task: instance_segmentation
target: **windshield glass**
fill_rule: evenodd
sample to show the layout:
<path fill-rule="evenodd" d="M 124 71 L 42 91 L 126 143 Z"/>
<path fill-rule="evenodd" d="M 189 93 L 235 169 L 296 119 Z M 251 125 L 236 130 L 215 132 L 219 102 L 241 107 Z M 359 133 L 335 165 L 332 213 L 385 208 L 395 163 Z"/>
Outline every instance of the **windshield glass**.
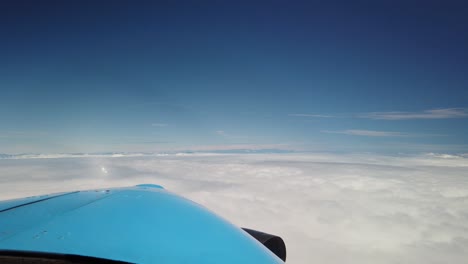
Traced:
<path fill-rule="evenodd" d="M 15 201 L 1 202 L 5 200 L 45 194 L 130 187 L 142 184 L 155 184 L 205 207 L 238 227 L 250 228 L 281 237 L 287 247 L 287 261 L 291 263 L 454 264 L 468 264 L 468 0 L 66 0 L 0 0 L 0 210 L 17 206 Z M 53 232 L 54 222 L 47 218 L 63 208 L 56 206 L 36 215 L 22 207 L 0 213 L 0 248 L 27 250 L 65 249 L 72 251 L 85 240 L 107 247 L 106 240 L 120 244 L 109 251 L 83 247 L 79 253 L 98 252 L 105 258 L 112 253 L 129 261 L 146 260 L 149 255 L 169 260 L 179 257 L 187 261 L 219 253 L 217 246 L 195 252 L 198 238 L 190 232 L 180 241 L 146 250 L 141 245 L 153 245 L 153 236 L 134 237 L 127 226 L 117 226 L 110 220 L 95 221 L 96 229 L 131 238 L 123 241 L 81 232 Z M 169 220 L 160 229 L 168 235 L 175 221 Z M 22 219 L 14 218 L 17 209 L 30 214 Z M 147 203 L 157 212 L 166 205 Z M 142 208 L 123 210 L 131 216 Z M 176 251 L 167 250 L 166 246 L 183 248 Z M 86 212 L 87 203 L 75 213 Z M 100 212 L 117 212 L 104 207 Z M 149 201 L 143 194 L 140 201 Z"/>

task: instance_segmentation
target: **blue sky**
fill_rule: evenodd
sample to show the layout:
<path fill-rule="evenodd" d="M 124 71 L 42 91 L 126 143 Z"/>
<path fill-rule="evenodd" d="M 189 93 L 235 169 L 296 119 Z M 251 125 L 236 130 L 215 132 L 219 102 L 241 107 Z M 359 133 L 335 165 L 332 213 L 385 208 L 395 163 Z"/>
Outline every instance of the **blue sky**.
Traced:
<path fill-rule="evenodd" d="M 304 150 L 308 151 L 407 152 L 442 152 L 459 153 L 468 150 L 468 5 L 460 1 L 351 1 L 329 1 L 325 4 L 311 1 L 115 1 L 111 6 L 105 1 L 1 1 L 0 10 L 0 153 L 45 152 L 159 151 L 176 150 L 218 150 L 239 148 Z"/>

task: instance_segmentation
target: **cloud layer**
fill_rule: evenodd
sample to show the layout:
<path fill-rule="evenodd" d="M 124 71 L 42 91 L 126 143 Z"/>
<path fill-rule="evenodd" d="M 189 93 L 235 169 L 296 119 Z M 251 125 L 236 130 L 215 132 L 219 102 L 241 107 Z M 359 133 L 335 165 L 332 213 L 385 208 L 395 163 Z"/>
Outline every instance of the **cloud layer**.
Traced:
<path fill-rule="evenodd" d="M 281 235 L 287 242 L 289 263 L 465 263 L 468 255 L 468 156 L 435 154 L 412 156 L 338 155 L 328 154 L 249 154 L 237 155 L 215 154 L 187 154 L 181 155 L 118 157 L 99 156 L 83 158 L 25 159 L 0 159 L 0 198 L 11 198 L 34 194 L 103 187 L 132 185 L 140 183 L 156 183 L 206 206 L 235 224 Z"/>

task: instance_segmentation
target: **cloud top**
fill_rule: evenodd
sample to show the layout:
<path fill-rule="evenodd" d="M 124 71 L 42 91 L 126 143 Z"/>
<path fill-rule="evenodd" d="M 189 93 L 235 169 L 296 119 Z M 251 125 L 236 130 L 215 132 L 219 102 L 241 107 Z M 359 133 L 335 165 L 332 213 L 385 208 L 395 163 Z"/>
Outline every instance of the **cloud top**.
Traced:
<path fill-rule="evenodd" d="M 202 204 L 237 225 L 261 230 L 280 235 L 285 239 L 288 249 L 288 263 L 370 263 L 379 264 L 402 263 L 465 263 L 468 256 L 468 215 L 465 210 L 468 206 L 468 156 L 462 155 L 429 153 L 424 155 L 406 156 L 388 156 L 364 154 L 259 154 L 241 155 L 197 154 L 106 158 L 108 157 L 42 159 L 0 160 L 0 198 L 10 198 L 43 193 L 92 188 L 135 185 L 141 183 L 157 183 L 170 190 Z"/>

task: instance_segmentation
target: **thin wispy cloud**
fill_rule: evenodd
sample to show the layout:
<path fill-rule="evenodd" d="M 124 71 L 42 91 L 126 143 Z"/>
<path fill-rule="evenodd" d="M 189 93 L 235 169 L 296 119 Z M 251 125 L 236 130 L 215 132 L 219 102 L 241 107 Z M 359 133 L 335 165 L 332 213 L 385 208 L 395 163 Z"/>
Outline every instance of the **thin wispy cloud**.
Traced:
<path fill-rule="evenodd" d="M 328 114 L 306 114 L 302 113 L 294 114 L 289 114 L 288 116 L 298 117 L 315 118 L 335 118 L 339 117 L 344 118 L 363 118 L 381 120 L 400 120 L 423 119 L 445 119 L 464 118 L 468 118 L 468 108 L 440 108 L 438 109 L 432 109 L 420 111 L 411 112 L 399 111 L 375 112 L 371 112 L 359 114 L 354 114 L 350 113 L 344 114 L 336 114 L 332 115 Z"/>
<path fill-rule="evenodd" d="M 293 145 L 285 143 L 279 143 L 277 144 L 237 144 L 215 145 L 208 145 L 192 146 L 185 148 L 177 150 L 180 151 L 193 151 L 197 152 L 214 151 L 225 151 L 246 150 L 258 151 L 261 150 L 271 150 L 294 151 L 298 150 Z"/>
<path fill-rule="evenodd" d="M 423 119 L 443 119 L 464 118 L 468 118 L 468 109 L 462 108 L 445 108 L 441 109 L 436 109 L 426 110 L 418 112 L 400 112 L 396 111 L 390 112 L 373 112 L 360 115 L 359 117 L 364 118 L 374 119 L 381 120 L 400 120 Z"/>
<path fill-rule="evenodd" d="M 336 117 L 332 115 L 318 114 L 289 114 L 289 116 L 301 117 L 305 117 L 320 118 L 329 118 Z"/>
<path fill-rule="evenodd" d="M 350 129 L 352 130 L 331 131 L 322 131 L 323 133 L 340 134 L 358 136 L 379 137 L 404 137 L 409 136 L 411 135 L 407 133 L 388 131 L 384 131 L 364 130 L 354 130 Z"/>

